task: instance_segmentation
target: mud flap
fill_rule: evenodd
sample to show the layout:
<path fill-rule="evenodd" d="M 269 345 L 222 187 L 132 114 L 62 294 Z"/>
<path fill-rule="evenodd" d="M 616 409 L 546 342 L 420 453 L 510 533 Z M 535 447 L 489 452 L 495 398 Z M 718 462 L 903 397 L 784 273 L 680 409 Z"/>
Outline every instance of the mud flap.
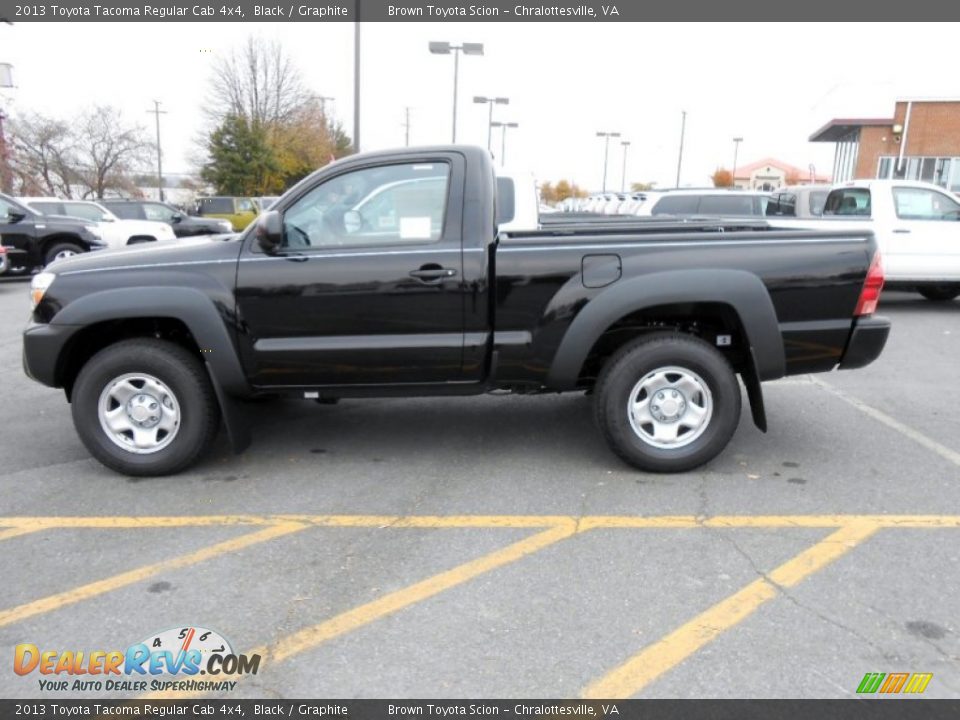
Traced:
<path fill-rule="evenodd" d="M 756 427 L 763 432 L 767 432 L 767 423 L 761 385 L 756 368 L 757 367 L 755 353 L 751 346 L 750 351 L 749 367 L 741 374 L 747 393 L 750 404 L 752 418 Z"/>
<path fill-rule="evenodd" d="M 224 425 L 233 450 L 235 454 L 242 453 L 252 442 L 251 424 L 244 403 L 224 392 L 216 376 L 207 364 L 208 372 L 218 400 Z"/>

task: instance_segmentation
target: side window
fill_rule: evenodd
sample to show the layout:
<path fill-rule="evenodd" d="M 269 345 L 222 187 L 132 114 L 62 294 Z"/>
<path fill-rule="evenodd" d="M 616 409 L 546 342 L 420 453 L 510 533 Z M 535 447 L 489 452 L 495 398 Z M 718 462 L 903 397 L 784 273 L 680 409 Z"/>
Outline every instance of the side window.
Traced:
<path fill-rule="evenodd" d="M 9 215 L 13 213 L 17 213 L 21 212 L 19 208 L 10 203 L 7 202 L 0 197 L 0 218 L 5 220 Z"/>
<path fill-rule="evenodd" d="M 163 222 L 171 222 L 174 211 L 163 205 L 152 203 L 148 203 L 143 206 L 145 216 L 147 220 Z"/>
<path fill-rule="evenodd" d="M 134 203 L 118 202 L 120 203 L 105 203 L 106 207 L 118 217 L 122 219 L 143 219 L 143 215 L 138 205 Z"/>
<path fill-rule="evenodd" d="M 943 194 L 923 188 L 912 188 L 902 187 L 893 189 L 894 202 L 898 218 L 913 220 L 948 220 L 953 221 L 960 220 L 960 204 Z"/>
<path fill-rule="evenodd" d="M 94 205 L 88 205 L 84 203 L 75 203 L 65 202 L 64 207 L 66 214 L 70 216 L 97 222 L 103 221 L 104 217 L 104 213 Z"/>
<path fill-rule="evenodd" d="M 870 191 L 865 188 L 845 188 L 831 191 L 827 197 L 823 212 L 824 216 L 858 216 L 869 217 L 871 213 L 871 198 Z"/>
<path fill-rule="evenodd" d="M 824 212 L 824 208 L 828 193 L 827 191 L 810 191 L 808 201 L 810 214 L 814 216 L 821 216 Z"/>
<path fill-rule="evenodd" d="M 441 238 L 449 184 L 449 166 L 445 163 L 423 163 L 382 166 L 349 172 L 331 179 L 307 193 L 284 213 L 284 246 L 291 248 L 417 243 L 437 241 Z"/>
<path fill-rule="evenodd" d="M 62 203 L 45 201 L 36 201 L 31 203 L 30 202 L 30 207 L 40 213 L 46 215 L 67 215 L 67 212 Z"/>
<path fill-rule="evenodd" d="M 672 196 L 668 195 L 660 200 L 651 210 L 651 215 L 684 215 L 695 214 L 697 210 L 698 200 L 698 196 L 690 195 L 676 195 Z"/>
<path fill-rule="evenodd" d="M 727 195 L 706 195 L 701 197 L 698 212 L 707 215 L 734 216 L 750 216 L 758 214 L 754 206 L 754 198 L 750 196 L 740 196 L 733 193 Z"/>
<path fill-rule="evenodd" d="M 248 198 L 242 198 L 237 200 L 237 212 L 242 213 L 252 212 L 256 212 L 253 201 Z"/>

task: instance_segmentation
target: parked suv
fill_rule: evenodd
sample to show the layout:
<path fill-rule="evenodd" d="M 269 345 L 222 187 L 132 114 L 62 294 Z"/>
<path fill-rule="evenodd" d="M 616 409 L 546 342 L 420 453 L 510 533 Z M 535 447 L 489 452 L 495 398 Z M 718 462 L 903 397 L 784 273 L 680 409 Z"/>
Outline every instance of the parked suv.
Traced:
<path fill-rule="evenodd" d="M 255 218 L 259 212 L 258 208 L 253 198 L 245 197 L 222 197 L 201 197 L 197 199 L 197 212 L 201 217 L 214 218 L 221 218 L 230 222 L 234 230 L 240 231 L 246 228 Z"/>
<path fill-rule="evenodd" d="M 662 215 L 681 216 L 697 215 L 702 216 L 741 217 L 764 216 L 771 196 L 766 193 L 721 189 L 711 190 L 681 190 L 663 191 L 658 198 L 655 193 L 650 193 L 647 201 L 641 205 L 636 214 L 654 216 Z"/>
<path fill-rule="evenodd" d="M 61 259 L 92 250 L 103 249 L 106 245 L 101 237 L 98 226 L 90 222 L 70 217 L 41 214 L 0 192 L 0 236 L 8 249 L 10 274 L 21 274 Z"/>
<path fill-rule="evenodd" d="M 830 185 L 823 184 L 821 185 L 789 186 L 775 191 L 772 195 L 772 201 L 767 205 L 766 216 L 807 218 L 822 217 L 826 200 L 831 188 Z"/>
<path fill-rule="evenodd" d="M 157 221 L 169 224 L 178 238 L 202 235 L 228 233 L 234 232 L 231 221 L 210 217 L 199 217 L 187 215 L 173 205 L 164 202 L 128 199 L 104 199 L 99 202 L 120 218 Z"/>
<path fill-rule="evenodd" d="M 59 215 L 78 218 L 96 224 L 104 243 L 111 249 L 149 242 L 174 240 L 175 236 L 168 224 L 143 220 L 131 220 L 121 219 L 99 203 L 91 201 L 69 199 L 65 200 L 54 197 L 20 197 L 19 201 L 34 210 L 45 215 Z"/>

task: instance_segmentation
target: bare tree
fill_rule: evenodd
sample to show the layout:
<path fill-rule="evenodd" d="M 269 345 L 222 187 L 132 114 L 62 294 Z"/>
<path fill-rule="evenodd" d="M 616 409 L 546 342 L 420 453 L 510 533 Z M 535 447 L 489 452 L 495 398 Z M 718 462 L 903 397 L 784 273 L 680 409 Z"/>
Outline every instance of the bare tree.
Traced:
<path fill-rule="evenodd" d="M 17 117 L 11 124 L 12 170 L 22 194 L 35 194 L 56 195 L 68 198 L 72 197 L 70 184 L 77 178 L 74 171 L 75 161 L 74 141 L 67 122 L 35 113 Z"/>
<path fill-rule="evenodd" d="M 130 184 L 129 175 L 148 163 L 155 146 L 147 140 L 142 127 L 125 123 L 119 110 L 109 106 L 97 106 L 82 115 L 79 119 L 75 133 L 75 147 L 78 179 L 85 189 L 84 196 L 102 198 L 108 189 L 128 189 Z"/>
<path fill-rule="evenodd" d="M 214 65 L 211 86 L 213 101 L 209 105 L 208 114 L 218 124 L 228 115 L 246 118 L 253 123 L 266 127 L 288 123 L 313 96 L 305 87 L 298 70 L 279 42 L 266 40 L 256 36 L 249 36 L 241 48 L 218 60 Z"/>

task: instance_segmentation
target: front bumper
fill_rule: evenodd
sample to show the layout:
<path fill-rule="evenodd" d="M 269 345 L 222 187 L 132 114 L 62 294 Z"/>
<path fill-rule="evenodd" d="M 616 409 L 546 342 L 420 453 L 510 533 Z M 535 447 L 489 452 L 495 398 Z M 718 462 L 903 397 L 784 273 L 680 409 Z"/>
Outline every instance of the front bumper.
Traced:
<path fill-rule="evenodd" d="M 869 316 L 856 319 L 854 326 L 839 366 L 840 369 L 854 369 L 863 367 L 874 361 L 881 353 L 889 335 L 891 324 L 888 318 L 880 316 Z"/>
<path fill-rule="evenodd" d="M 64 347 L 79 327 L 71 325 L 57 325 L 31 322 L 24 331 L 22 360 L 24 370 L 27 376 L 40 383 L 52 387 L 57 387 L 61 385 L 57 376 L 58 361 L 62 355 Z"/>

